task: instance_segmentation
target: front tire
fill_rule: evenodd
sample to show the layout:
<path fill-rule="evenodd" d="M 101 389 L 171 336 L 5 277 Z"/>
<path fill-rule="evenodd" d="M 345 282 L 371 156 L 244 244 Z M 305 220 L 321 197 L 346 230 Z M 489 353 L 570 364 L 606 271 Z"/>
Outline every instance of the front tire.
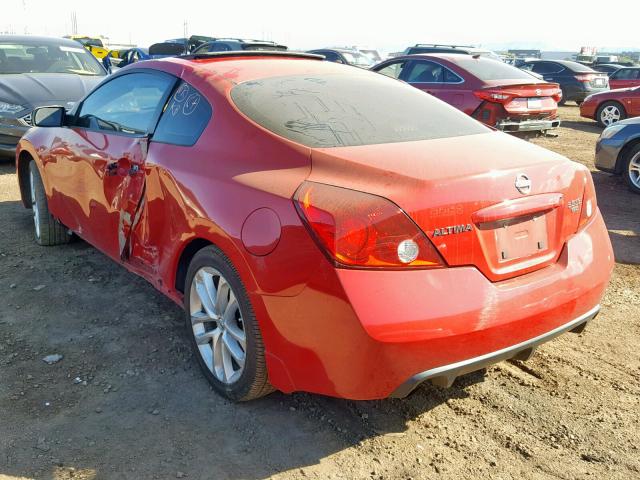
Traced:
<path fill-rule="evenodd" d="M 34 227 L 35 239 L 38 244 L 44 246 L 51 246 L 69 243 L 70 237 L 65 226 L 62 224 L 50 214 L 48 203 L 42 179 L 35 161 L 31 161 L 29 165 L 29 181 Z"/>
<path fill-rule="evenodd" d="M 618 122 L 625 119 L 627 115 L 626 111 L 622 105 L 615 101 L 608 101 L 599 106 L 596 115 L 596 119 L 599 125 L 605 128 Z"/>
<path fill-rule="evenodd" d="M 640 194 L 640 145 L 636 145 L 625 157 L 623 176 L 624 176 L 630 190 L 634 192 Z"/>
<path fill-rule="evenodd" d="M 222 252 L 211 245 L 202 249 L 192 259 L 187 273 L 184 303 L 186 314 L 186 327 L 197 360 L 206 378 L 219 394 L 233 401 L 246 401 L 255 399 L 274 391 L 268 380 L 262 337 L 245 289 L 234 267 Z"/>

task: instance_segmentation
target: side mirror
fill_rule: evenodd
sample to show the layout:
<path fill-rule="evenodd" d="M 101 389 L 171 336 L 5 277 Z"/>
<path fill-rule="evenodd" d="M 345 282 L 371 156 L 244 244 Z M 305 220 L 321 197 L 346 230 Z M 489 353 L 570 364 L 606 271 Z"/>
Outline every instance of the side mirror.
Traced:
<path fill-rule="evenodd" d="M 32 122 L 34 126 L 43 127 L 59 127 L 63 126 L 66 112 L 64 107 L 60 106 L 47 106 L 35 109 Z"/>

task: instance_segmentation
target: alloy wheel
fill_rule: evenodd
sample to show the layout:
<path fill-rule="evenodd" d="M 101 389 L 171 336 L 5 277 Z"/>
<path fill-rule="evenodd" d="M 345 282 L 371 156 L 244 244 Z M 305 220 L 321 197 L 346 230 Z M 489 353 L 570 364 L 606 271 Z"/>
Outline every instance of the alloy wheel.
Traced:
<path fill-rule="evenodd" d="M 636 188 L 640 190 L 640 152 L 638 152 L 630 159 L 628 167 L 628 176 L 630 181 Z"/>
<path fill-rule="evenodd" d="M 193 334 L 201 356 L 207 367 L 219 381 L 225 384 L 231 384 L 237 381 L 243 373 L 246 359 L 246 335 L 242 315 L 237 298 L 230 284 L 219 271 L 211 267 L 202 267 L 196 272 L 191 286 L 190 299 L 190 315 Z"/>
<path fill-rule="evenodd" d="M 600 116 L 602 124 L 606 126 L 609 126 L 621 120 L 622 115 L 620 110 L 617 106 L 613 105 L 609 105 L 602 109 Z"/>

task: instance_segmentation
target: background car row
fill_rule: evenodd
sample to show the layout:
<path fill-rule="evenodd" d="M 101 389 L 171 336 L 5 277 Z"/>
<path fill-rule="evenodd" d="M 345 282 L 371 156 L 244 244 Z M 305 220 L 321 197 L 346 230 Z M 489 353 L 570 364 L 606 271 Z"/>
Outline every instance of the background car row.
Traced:
<path fill-rule="evenodd" d="M 384 61 L 376 50 L 359 50 L 355 48 L 325 48 L 308 51 L 333 62 L 372 70 L 407 83 L 438 98 L 489 126 L 510 133 L 527 135 L 550 132 L 561 124 L 556 107 L 572 100 L 578 104 L 583 117 L 595 120 L 605 128 L 628 118 L 640 116 L 640 67 L 621 67 L 608 74 L 577 62 L 533 59 L 520 62 L 520 68 L 505 63 L 493 52 L 470 46 L 431 44 L 417 44 L 406 48 L 404 54 Z M 143 60 L 188 54 L 205 56 L 219 52 L 265 50 L 286 51 L 288 47 L 271 41 L 200 36 L 165 40 L 146 48 L 134 47 L 111 51 L 90 37 L 66 39 L 25 36 L 0 36 L 0 156 L 13 157 L 18 140 L 31 126 L 31 114 L 35 107 L 46 105 L 60 105 L 70 108 L 90 91 L 112 71 Z M 608 171 L 620 172 L 627 159 L 622 160 L 615 168 L 607 167 Z"/>

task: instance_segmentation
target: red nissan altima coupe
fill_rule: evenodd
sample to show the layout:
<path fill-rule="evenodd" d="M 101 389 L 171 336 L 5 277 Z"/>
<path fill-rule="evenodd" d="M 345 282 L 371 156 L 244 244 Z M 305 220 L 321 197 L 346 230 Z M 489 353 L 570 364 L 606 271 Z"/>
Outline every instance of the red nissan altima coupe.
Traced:
<path fill-rule="evenodd" d="M 557 106 L 562 97 L 562 91 L 557 83 L 549 83 L 534 76 L 530 73 L 499 61 L 478 55 L 440 53 L 401 56 L 386 61 L 372 67 L 373 71 L 402 80 L 417 88 L 433 95 L 448 103 L 489 126 L 508 132 L 544 132 L 558 127 L 560 123 L 557 113 Z"/>
<path fill-rule="evenodd" d="M 32 210 L 37 242 L 43 245 L 65 244 L 73 232 L 131 271 L 143 277 L 186 310 L 186 327 L 200 366 L 217 392 L 233 400 L 250 400 L 276 389 L 286 392 L 305 391 L 354 399 L 403 397 L 425 380 L 448 386 L 457 376 L 507 358 L 526 359 L 538 345 L 566 331 L 579 331 L 599 312 L 599 303 L 613 267 L 612 251 L 588 169 L 556 154 L 492 130 L 432 96 L 384 76 L 300 54 L 269 52 L 238 52 L 147 61 L 127 67 L 103 82 L 70 112 L 53 106 L 34 112 L 35 127 L 19 142 L 17 168 L 24 205 Z"/>

